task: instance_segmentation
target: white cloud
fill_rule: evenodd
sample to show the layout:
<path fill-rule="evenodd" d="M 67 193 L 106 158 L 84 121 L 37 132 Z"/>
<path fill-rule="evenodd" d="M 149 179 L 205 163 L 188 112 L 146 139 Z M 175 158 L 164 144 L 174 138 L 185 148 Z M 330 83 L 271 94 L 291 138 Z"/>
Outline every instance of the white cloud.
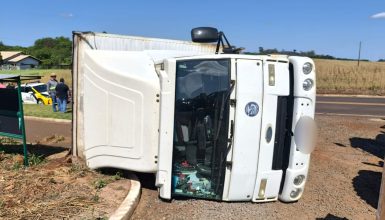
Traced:
<path fill-rule="evenodd" d="M 60 16 L 63 17 L 68 18 L 72 18 L 74 15 L 71 13 L 61 13 Z"/>
<path fill-rule="evenodd" d="M 382 13 L 378 13 L 371 16 L 371 18 L 376 19 L 382 19 L 380 18 L 385 19 L 385 12 L 380 12 Z"/>

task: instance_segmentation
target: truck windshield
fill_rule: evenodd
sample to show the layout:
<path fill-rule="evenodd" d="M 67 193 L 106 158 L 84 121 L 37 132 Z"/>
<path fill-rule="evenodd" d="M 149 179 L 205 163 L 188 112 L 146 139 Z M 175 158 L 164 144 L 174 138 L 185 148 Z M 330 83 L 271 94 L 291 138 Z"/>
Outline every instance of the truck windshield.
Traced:
<path fill-rule="evenodd" d="M 47 92 L 47 86 L 45 85 L 36 85 L 38 86 L 33 86 L 34 90 L 35 89 L 40 93 Z"/>
<path fill-rule="evenodd" d="M 230 89 L 230 60 L 197 60 L 181 61 L 177 62 L 175 101 L 174 141 L 173 156 L 173 182 L 172 191 L 174 196 L 184 196 L 197 197 L 211 199 L 221 199 L 223 190 L 224 175 L 225 169 L 225 160 L 227 152 L 229 117 L 229 106 L 228 97 Z"/>

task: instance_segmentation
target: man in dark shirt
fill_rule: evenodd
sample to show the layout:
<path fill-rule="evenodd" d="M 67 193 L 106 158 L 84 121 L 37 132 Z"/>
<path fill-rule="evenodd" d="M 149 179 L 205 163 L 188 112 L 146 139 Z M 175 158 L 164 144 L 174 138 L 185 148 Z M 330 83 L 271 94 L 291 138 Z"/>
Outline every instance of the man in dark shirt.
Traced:
<path fill-rule="evenodd" d="M 62 77 L 57 85 L 55 89 L 56 93 L 57 100 L 59 111 L 64 113 L 65 111 L 66 113 L 67 102 L 69 95 L 69 87 L 64 83 L 64 79 Z"/>

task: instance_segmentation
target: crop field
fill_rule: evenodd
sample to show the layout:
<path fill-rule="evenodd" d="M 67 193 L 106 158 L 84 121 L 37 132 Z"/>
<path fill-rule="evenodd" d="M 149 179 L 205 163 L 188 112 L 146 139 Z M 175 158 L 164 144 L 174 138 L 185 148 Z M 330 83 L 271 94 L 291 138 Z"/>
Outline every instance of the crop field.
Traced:
<path fill-rule="evenodd" d="M 356 61 L 348 61 L 328 60 L 316 59 L 315 61 L 317 77 L 317 92 L 325 94 L 349 94 L 372 95 L 385 95 L 385 62 L 361 62 L 359 68 Z"/>

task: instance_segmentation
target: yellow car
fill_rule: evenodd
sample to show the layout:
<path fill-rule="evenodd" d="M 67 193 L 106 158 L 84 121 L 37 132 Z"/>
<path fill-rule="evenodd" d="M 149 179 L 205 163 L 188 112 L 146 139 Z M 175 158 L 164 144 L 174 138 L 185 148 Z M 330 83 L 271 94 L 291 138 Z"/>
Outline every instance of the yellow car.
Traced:
<path fill-rule="evenodd" d="M 48 93 L 46 84 L 38 82 L 33 82 L 35 83 L 30 83 L 22 84 L 21 87 L 21 91 L 22 99 L 24 104 L 39 104 L 50 105 L 52 104 L 52 100 Z"/>

